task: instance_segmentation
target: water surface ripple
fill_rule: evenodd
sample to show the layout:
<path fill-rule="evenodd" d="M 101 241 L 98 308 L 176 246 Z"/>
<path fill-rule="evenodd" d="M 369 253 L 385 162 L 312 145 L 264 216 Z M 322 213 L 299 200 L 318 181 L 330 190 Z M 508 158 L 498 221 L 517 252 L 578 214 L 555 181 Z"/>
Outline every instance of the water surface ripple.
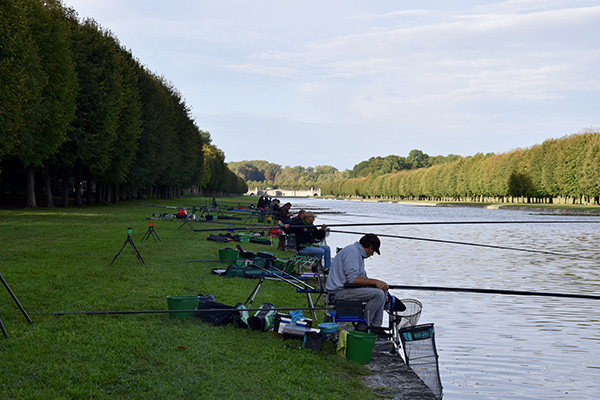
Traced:
<path fill-rule="evenodd" d="M 546 297 L 397 290 L 394 294 L 401 298 L 416 298 L 424 304 L 420 323 L 434 322 L 445 400 L 573 399 L 582 400 L 596 400 L 600 392 L 600 301 Z M 584 259 L 553 255 L 382 237 L 382 254 L 366 261 L 370 276 L 386 280 L 389 284 L 483 288 L 572 293 L 600 294 L 600 271 L 599 260 L 600 224 L 483 224 L 479 225 L 441 225 L 342 227 L 333 229 L 446 240 L 537 250 L 589 257 Z M 598 221 L 598 217 L 547 215 L 533 212 L 420 206 L 389 203 L 377 203 L 316 199 L 293 199 L 291 203 L 309 209 L 325 208 L 347 214 L 328 214 L 324 210 L 317 218 L 316 224 L 384 222 L 464 221 L 553 221 L 557 220 Z M 357 240 L 360 236 L 353 234 L 331 233 L 327 240 L 333 251 Z"/>

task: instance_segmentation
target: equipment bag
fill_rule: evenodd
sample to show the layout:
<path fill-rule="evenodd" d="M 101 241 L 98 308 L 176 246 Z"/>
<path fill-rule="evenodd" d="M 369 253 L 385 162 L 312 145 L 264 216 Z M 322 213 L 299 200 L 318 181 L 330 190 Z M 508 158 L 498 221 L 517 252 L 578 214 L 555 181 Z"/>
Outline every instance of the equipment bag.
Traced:
<path fill-rule="evenodd" d="M 217 309 L 213 311 L 199 311 L 195 313 L 195 316 L 204 322 L 219 326 L 223 326 L 234 322 L 234 315 L 239 314 L 239 310 L 235 307 L 219 303 L 214 300 L 214 296 L 211 294 L 205 296 L 199 293 L 199 299 L 198 310 Z"/>
<path fill-rule="evenodd" d="M 388 293 L 388 296 L 387 301 L 385 307 L 386 307 L 386 311 L 391 314 L 395 312 L 401 312 L 406 310 L 406 307 L 402 301 L 396 297 Z"/>
<path fill-rule="evenodd" d="M 253 316 L 248 319 L 248 325 L 251 330 L 261 331 L 264 332 L 268 330 L 273 326 L 276 313 L 276 309 L 274 305 L 269 303 L 263 303 L 259 308 L 261 309 Z"/>
<path fill-rule="evenodd" d="M 303 347 L 309 349 L 313 350 L 314 352 L 319 353 L 321 349 L 322 345 L 326 339 L 325 333 L 311 331 L 304 334 Z"/>
<path fill-rule="evenodd" d="M 247 329 L 249 327 L 248 324 L 248 320 L 250 316 L 246 306 L 242 303 L 238 303 L 235 307 L 239 310 L 238 314 L 234 316 L 234 317 L 233 321 L 236 326 L 243 329 Z"/>

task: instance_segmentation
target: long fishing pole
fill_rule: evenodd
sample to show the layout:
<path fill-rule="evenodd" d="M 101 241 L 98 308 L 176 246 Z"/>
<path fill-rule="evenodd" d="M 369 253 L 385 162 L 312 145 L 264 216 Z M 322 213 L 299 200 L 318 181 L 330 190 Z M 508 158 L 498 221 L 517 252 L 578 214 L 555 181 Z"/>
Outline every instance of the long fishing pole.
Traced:
<path fill-rule="evenodd" d="M 600 300 L 600 295 L 577 294 L 549 292 L 525 291 L 508 290 L 498 289 L 472 288 L 445 287 L 433 286 L 422 286 L 400 285 L 389 285 L 389 289 L 414 290 L 437 291 L 459 292 L 493 294 L 513 295 L 524 296 L 536 296 L 553 297 L 572 298 L 587 299 Z"/>
<path fill-rule="evenodd" d="M 209 309 L 201 309 L 179 310 L 133 310 L 111 311 L 79 311 L 69 312 L 41 313 L 35 315 L 51 315 L 55 316 L 74 315 L 100 315 L 107 314 L 105 315 L 120 314 L 153 314 L 176 313 L 193 312 L 195 313 L 233 311 L 261 311 L 261 308 L 242 308 L 238 309 L 234 308 L 213 308 Z M 277 307 L 276 310 L 281 311 L 297 311 L 328 310 L 331 308 L 323 307 L 307 307 L 281 308 Z"/>
<path fill-rule="evenodd" d="M 600 219 L 585 221 L 580 220 L 572 221 L 563 220 L 533 221 L 435 221 L 413 222 L 384 222 L 362 223 L 336 224 L 327 224 L 327 227 L 347 227 L 370 226 L 403 226 L 426 225 L 466 225 L 489 224 L 579 224 L 600 223 Z M 273 229 L 280 228 L 280 226 L 262 226 L 258 227 L 247 227 L 231 228 L 231 230 L 260 229 Z M 218 228 L 210 228 L 206 229 L 196 229 L 194 230 L 200 232 L 205 231 L 220 231 L 226 229 Z"/>
<path fill-rule="evenodd" d="M 600 223 L 600 219 L 596 220 L 585 221 L 579 220 L 574 221 L 560 220 L 554 220 L 542 221 L 538 220 L 532 221 L 522 221 L 518 220 L 506 221 L 434 221 L 412 222 L 389 222 L 367 223 L 336 224 L 327 224 L 328 227 L 337 227 L 360 226 L 391 226 L 414 225 L 465 225 L 488 224 L 558 224 L 589 223 Z"/>
<path fill-rule="evenodd" d="M 582 259 L 596 260 L 596 258 L 576 255 L 539 250 L 526 249 L 503 246 L 473 243 L 438 239 L 424 238 L 396 235 L 378 234 L 376 236 L 385 237 L 432 242 L 451 244 L 463 245 L 481 247 L 498 249 L 533 253 L 549 255 Z M 330 230 L 333 232 L 351 234 L 364 235 L 364 232 L 354 232 L 350 231 Z"/>
<path fill-rule="evenodd" d="M 212 259 L 190 260 L 184 260 L 183 262 L 191 263 L 194 262 L 217 262 L 222 261 L 220 262 L 226 261 L 224 262 L 243 261 L 253 261 L 258 259 L 262 259 L 259 257 L 257 258 L 242 258 L 220 259 Z M 283 258 L 277 257 L 278 261 L 279 260 L 287 261 L 291 259 L 290 257 L 285 257 Z"/>
<path fill-rule="evenodd" d="M 215 228 L 197 229 L 193 229 L 195 233 L 196 232 L 202 232 L 219 231 L 228 230 L 226 231 L 248 230 L 256 230 L 275 229 L 279 229 L 282 227 L 278 226 L 268 226 L 263 226 L 241 227 L 239 227 L 229 226 L 225 228 Z"/>

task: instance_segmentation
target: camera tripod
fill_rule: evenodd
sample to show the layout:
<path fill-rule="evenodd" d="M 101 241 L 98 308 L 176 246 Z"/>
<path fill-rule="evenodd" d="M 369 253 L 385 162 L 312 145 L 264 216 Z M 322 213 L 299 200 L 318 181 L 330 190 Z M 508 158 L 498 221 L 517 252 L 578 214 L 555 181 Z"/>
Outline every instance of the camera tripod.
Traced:
<path fill-rule="evenodd" d="M 8 285 L 6 281 L 3 277 L 1 273 L 0 274 L 0 279 L 21 311 L 26 318 L 30 324 L 33 324 L 32 320 L 29 317 L 25 310 L 20 303 L 17 298 Z M 0 319 L 0 328 L 5 337 L 8 338 L 8 335 L 6 330 Z"/>
<path fill-rule="evenodd" d="M 111 262 L 110 265 L 112 265 L 127 244 L 129 243 L 133 249 L 136 256 L 140 262 L 143 267 L 144 263 L 144 262 L 131 237 L 132 229 L 133 228 L 128 228 L 127 233 L 128 231 L 127 238 L 123 245 Z"/>

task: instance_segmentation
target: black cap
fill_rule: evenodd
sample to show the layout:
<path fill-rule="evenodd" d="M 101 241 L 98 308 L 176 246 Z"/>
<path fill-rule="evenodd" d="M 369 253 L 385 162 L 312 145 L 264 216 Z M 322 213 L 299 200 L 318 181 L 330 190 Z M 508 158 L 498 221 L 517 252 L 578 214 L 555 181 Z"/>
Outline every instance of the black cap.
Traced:
<path fill-rule="evenodd" d="M 365 234 L 360 240 L 359 242 L 364 248 L 372 247 L 376 253 L 380 255 L 380 247 L 381 243 L 379 238 L 374 234 Z"/>

